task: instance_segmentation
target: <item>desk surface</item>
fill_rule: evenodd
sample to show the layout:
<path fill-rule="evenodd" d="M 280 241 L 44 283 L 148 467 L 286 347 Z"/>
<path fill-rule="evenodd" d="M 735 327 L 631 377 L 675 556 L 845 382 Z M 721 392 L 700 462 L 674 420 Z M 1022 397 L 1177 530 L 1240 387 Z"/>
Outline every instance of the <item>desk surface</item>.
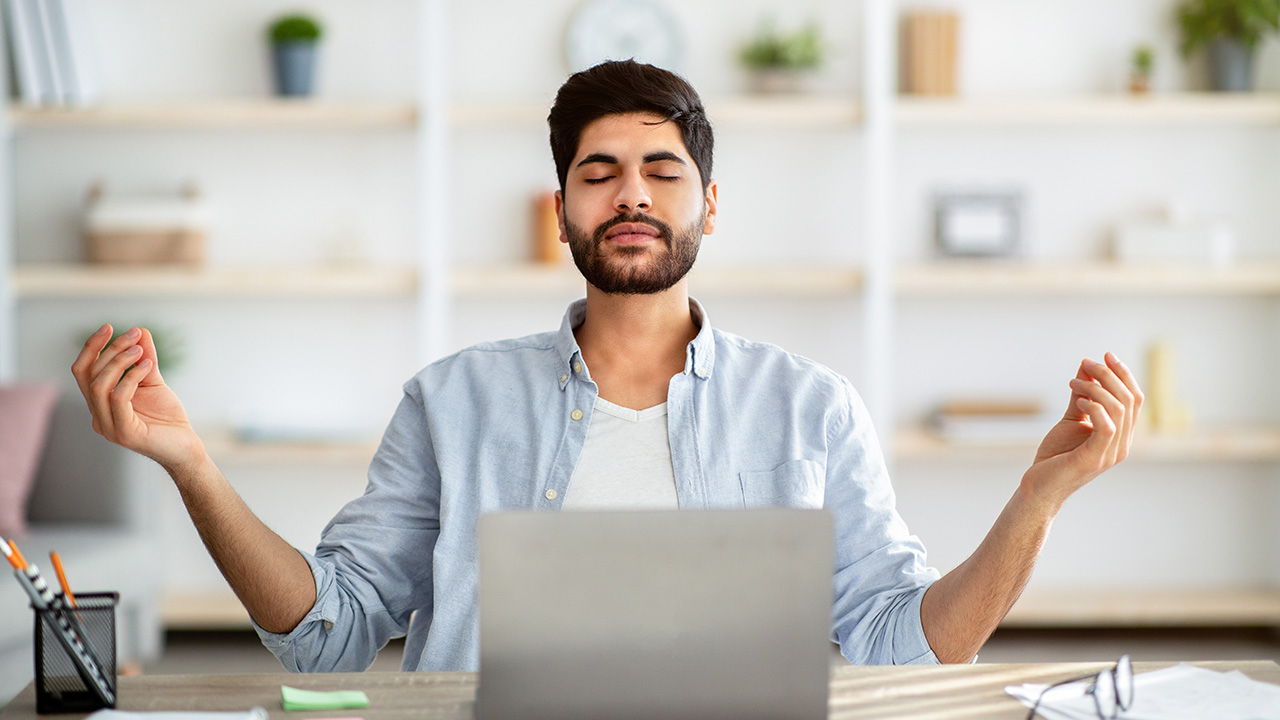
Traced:
<path fill-rule="evenodd" d="M 283 673 L 227 675 L 156 675 L 119 678 L 119 710 L 205 710 L 244 711 L 257 704 L 267 709 L 273 720 L 357 715 L 368 720 L 472 720 L 478 673 L 373 673 L 300 675 Z M 1025 718 L 1026 708 L 1004 693 L 1004 686 L 1029 682 L 1053 682 L 1096 672 L 1108 663 L 1057 663 L 1053 664 L 993 664 L 893 667 L 837 667 L 831 674 L 830 719 L 923 720 L 967 718 L 990 720 Z M 362 710 L 286 712 L 280 708 L 280 685 L 322 690 L 357 689 L 367 692 L 371 706 Z M 1270 661 L 1192 663 L 1218 671 L 1237 669 L 1256 679 L 1280 685 L 1280 665 Z M 33 720 L 38 717 L 34 710 L 34 685 L 30 685 L 0 712 L 0 720 Z M 1137 672 L 1166 667 L 1174 663 L 1134 663 Z M 83 715 L 58 715 L 73 720 Z"/>

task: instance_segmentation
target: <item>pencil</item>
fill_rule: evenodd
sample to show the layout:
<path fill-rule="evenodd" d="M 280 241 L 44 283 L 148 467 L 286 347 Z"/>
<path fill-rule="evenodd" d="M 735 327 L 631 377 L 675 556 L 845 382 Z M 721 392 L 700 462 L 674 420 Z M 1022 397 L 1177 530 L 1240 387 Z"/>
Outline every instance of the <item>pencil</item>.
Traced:
<path fill-rule="evenodd" d="M 77 605 L 75 598 L 70 589 L 59 554 L 55 551 L 51 551 L 50 556 L 51 562 L 66 599 L 70 604 L 74 609 Z"/>

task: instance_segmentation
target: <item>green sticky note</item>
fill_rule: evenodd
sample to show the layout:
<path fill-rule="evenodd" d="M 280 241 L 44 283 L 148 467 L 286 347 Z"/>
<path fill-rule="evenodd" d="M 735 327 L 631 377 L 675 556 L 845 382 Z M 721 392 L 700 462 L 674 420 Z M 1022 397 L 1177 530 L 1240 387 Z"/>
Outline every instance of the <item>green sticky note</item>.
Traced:
<path fill-rule="evenodd" d="M 367 695 L 362 691 L 329 691 L 323 692 L 305 690 L 282 685 L 282 705 L 285 710 L 317 710 L 351 708 L 363 708 L 368 706 L 369 702 Z"/>

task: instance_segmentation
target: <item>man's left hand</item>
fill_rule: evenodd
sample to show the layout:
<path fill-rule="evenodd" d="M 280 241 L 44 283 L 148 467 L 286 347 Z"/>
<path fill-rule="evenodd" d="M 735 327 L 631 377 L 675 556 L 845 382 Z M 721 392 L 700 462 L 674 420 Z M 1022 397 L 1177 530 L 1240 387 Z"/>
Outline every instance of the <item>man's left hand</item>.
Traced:
<path fill-rule="evenodd" d="M 1074 492 L 1128 456 L 1133 436 L 1136 418 L 1145 397 L 1128 367 L 1108 351 L 1104 363 L 1084 359 L 1074 380 L 1070 380 L 1071 396 L 1065 415 L 1050 431 L 1038 448 L 1034 462 L 1022 478 L 1022 490 L 1040 502 L 1049 503 L 1053 513 Z"/>

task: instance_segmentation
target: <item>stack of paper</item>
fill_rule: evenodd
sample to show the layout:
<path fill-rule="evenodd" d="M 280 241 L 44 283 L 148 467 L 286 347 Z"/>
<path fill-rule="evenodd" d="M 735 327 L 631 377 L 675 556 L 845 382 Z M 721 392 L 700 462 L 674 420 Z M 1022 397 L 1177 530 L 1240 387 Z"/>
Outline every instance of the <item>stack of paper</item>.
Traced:
<path fill-rule="evenodd" d="M 1136 675 L 1134 681 L 1134 698 L 1132 707 L 1117 717 L 1123 720 L 1280 720 L 1280 686 L 1256 681 L 1237 671 L 1222 673 L 1184 664 L 1173 667 Z M 1006 692 L 1030 708 L 1044 692 L 1037 713 L 1048 720 L 1097 720 L 1096 701 L 1086 692 L 1093 681 L 1089 680 L 1055 687 L 1045 692 L 1047 685 L 1033 684 L 1006 687 Z"/>
<path fill-rule="evenodd" d="M 81 3 L 87 0 L 5 0 L 4 11 L 11 58 L 20 101 L 26 105 L 79 106 L 95 103 L 99 94 L 85 11 Z"/>

